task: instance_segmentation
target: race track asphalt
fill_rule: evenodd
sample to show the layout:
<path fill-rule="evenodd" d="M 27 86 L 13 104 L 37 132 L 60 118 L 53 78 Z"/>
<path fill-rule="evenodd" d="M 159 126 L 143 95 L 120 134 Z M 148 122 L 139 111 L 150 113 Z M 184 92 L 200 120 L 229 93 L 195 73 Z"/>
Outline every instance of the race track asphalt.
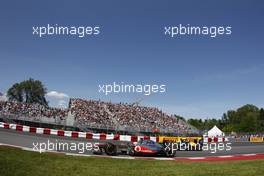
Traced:
<path fill-rule="evenodd" d="M 61 143 L 66 143 L 74 149 L 74 146 L 79 146 L 79 150 L 71 150 L 69 149 L 67 151 L 65 146 L 64 150 L 56 150 L 61 151 L 69 153 L 81 153 L 84 151 L 84 154 L 90 155 L 94 154 L 89 149 L 90 147 L 88 146 L 88 150 L 83 150 L 85 143 L 92 144 L 104 141 L 94 140 L 88 140 L 84 138 L 80 138 L 72 139 L 74 138 L 55 136 L 51 135 L 39 134 L 34 134 L 25 132 L 21 132 L 7 129 L 0 129 L 0 143 L 3 144 L 13 145 L 23 147 L 29 148 L 33 149 L 37 149 L 36 145 L 38 144 L 38 150 L 41 144 L 43 148 L 45 143 L 46 147 L 49 143 L 47 142 L 56 144 Z M 219 156 L 231 155 L 248 154 L 253 154 L 264 153 L 264 143 L 237 142 L 229 144 L 232 149 L 228 151 L 223 149 L 222 151 L 218 150 L 214 153 L 213 153 L 215 146 L 211 146 L 211 150 L 207 151 L 177 151 L 177 157 L 196 157 Z M 116 140 L 114 143 L 118 143 Z M 35 144 L 35 148 L 34 147 Z"/>

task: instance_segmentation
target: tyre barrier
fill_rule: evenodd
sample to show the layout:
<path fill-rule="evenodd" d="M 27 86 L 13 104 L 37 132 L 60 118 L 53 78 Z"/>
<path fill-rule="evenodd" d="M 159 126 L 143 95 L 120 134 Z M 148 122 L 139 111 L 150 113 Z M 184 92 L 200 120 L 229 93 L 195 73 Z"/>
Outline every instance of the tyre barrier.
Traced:
<path fill-rule="evenodd" d="M 15 124 L 11 124 L 0 122 L 0 128 L 16 130 L 17 131 L 33 133 L 39 134 L 52 135 L 69 137 L 74 138 L 82 138 L 100 140 L 112 140 L 128 142 L 137 142 L 142 139 L 147 140 L 151 140 L 157 142 L 159 141 L 159 137 L 149 136 L 136 136 L 126 135 L 112 134 L 96 133 L 84 132 L 72 131 L 68 131 L 53 129 L 46 128 L 32 127 L 23 125 Z"/>
<path fill-rule="evenodd" d="M 213 143 L 222 142 L 226 142 L 229 140 L 225 137 L 204 137 L 203 140 L 204 143 L 208 143 L 215 142 Z"/>
<path fill-rule="evenodd" d="M 186 139 L 189 141 L 197 140 L 198 141 L 203 139 L 204 144 L 205 143 L 216 142 L 224 142 L 228 141 L 227 138 L 221 137 L 217 137 L 213 138 L 207 137 L 204 138 L 200 137 L 176 137 L 156 136 L 158 137 L 152 136 L 137 136 L 113 134 L 95 133 L 86 132 L 70 131 L 61 130 L 46 128 L 32 127 L 23 125 L 15 124 L 10 124 L 2 122 L 0 122 L 0 128 L 16 130 L 17 131 L 33 133 L 39 134 L 52 135 L 69 137 L 74 138 L 82 138 L 100 140 L 112 140 L 128 142 L 137 142 L 141 140 L 142 139 L 147 140 L 151 140 L 155 142 L 162 143 L 165 141 L 174 142 L 178 142 L 182 139 Z"/>

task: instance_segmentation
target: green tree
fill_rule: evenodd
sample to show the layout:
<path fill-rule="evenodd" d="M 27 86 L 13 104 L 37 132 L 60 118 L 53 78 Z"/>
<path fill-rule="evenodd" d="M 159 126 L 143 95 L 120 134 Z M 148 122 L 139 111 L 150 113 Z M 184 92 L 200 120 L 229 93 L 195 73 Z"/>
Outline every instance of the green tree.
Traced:
<path fill-rule="evenodd" d="M 230 133 L 234 131 L 235 131 L 234 126 L 231 124 L 227 124 L 223 127 L 223 131 L 226 132 Z"/>
<path fill-rule="evenodd" d="M 188 121 L 187 122 L 191 125 L 195 127 L 200 130 L 203 130 L 203 126 L 202 121 L 201 119 L 188 119 Z"/>
<path fill-rule="evenodd" d="M 254 132 L 259 131 L 258 125 L 257 121 L 259 116 L 259 111 L 258 107 L 254 106 L 255 105 L 251 105 L 247 104 L 249 105 L 245 105 L 238 109 L 237 108 L 236 115 L 236 120 L 237 124 L 236 125 L 237 127 L 237 131 L 242 132 Z"/>
<path fill-rule="evenodd" d="M 252 112 L 248 112 L 242 119 L 240 125 L 239 123 L 239 127 L 238 131 L 241 132 L 254 132 L 258 131 L 257 126 L 257 119 L 258 115 L 257 117 L 256 113 Z"/>
<path fill-rule="evenodd" d="M 19 102 L 23 102 L 22 88 L 20 83 L 15 83 L 11 88 L 10 87 L 7 93 L 7 95 L 9 100 L 14 100 Z"/>
<path fill-rule="evenodd" d="M 48 106 L 48 102 L 46 101 L 45 96 L 47 90 L 41 81 L 30 78 L 29 80 L 23 81 L 19 83 L 15 83 L 7 92 L 7 96 L 9 100 L 14 101 L 30 103 L 37 103 L 43 105 Z"/>
<path fill-rule="evenodd" d="M 259 119 L 259 125 L 260 131 L 264 131 L 264 110 L 262 107 L 259 112 L 259 116 L 258 121 Z"/>
<path fill-rule="evenodd" d="M 178 119 L 178 120 L 182 120 L 182 121 L 186 122 L 186 119 L 183 117 L 175 114 L 174 117 Z"/>
<path fill-rule="evenodd" d="M 222 121 L 223 125 L 229 124 L 228 123 L 228 117 L 226 113 L 224 113 L 222 117 Z"/>

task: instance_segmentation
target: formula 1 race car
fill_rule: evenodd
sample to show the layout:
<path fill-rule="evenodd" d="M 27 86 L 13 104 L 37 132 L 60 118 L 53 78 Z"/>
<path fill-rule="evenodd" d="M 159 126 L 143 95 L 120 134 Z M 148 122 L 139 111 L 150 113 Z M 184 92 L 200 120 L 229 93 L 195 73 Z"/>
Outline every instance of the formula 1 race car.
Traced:
<path fill-rule="evenodd" d="M 104 154 L 111 155 L 126 154 L 132 156 L 160 156 L 171 157 L 175 157 L 177 151 L 173 149 L 173 143 L 168 142 L 161 144 L 155 142 L 151 140 L 141 140 L 135 144 L 129 143 L 122 143 L 118 145 L 110 142 L 98 145 L 99 149 L 100 150 L 94 151 L 94 154 Z"/>

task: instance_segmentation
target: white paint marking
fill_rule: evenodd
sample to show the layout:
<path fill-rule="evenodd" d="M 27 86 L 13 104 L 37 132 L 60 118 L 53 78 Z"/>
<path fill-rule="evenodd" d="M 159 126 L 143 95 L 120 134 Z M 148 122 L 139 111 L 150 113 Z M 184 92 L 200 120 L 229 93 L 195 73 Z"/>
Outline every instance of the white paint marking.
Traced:
<path fill-rule="evenodd" d="M 111 158 L 120 159 L 136 159 L 134 157 L 130 157 L 120 156 L 111 156 Z"/>
<path fill-rule="evenodd" d="M 70 153 L 65 153 L 65 155 L 72 156 L 80 156 L 87 157 L 91 157 L 91 155 L 82 154 Z"/>
<path fill-rule="evenodd" d="M 198 160 L 205 159 L 205 157 L 189 157 L 191 158 L 186 158 L 189 159 L 194 160 Z"/>
<path fill-rule="evenodd" d="M 254 156 L 258 154 L 256 154 L 244 154 L 241 156 Z"/>
<path fill-rule="evenodd" d="M 217 156 L 220 158 L 228 158 L 233 157 L 235 156 L 229 155 L 225 155 L 223 156 Z"/>
<path fill-rule="evenodd" d="M 39 151 L 29 148 L 25 147 L 20 148 L 25 151 L 27 151 L 38 152 L 39 154 Z"/>
<path fill-rule="evenodd" d="M 173 158 L 153 158 L 156 160 L 176 160 Z"/>

